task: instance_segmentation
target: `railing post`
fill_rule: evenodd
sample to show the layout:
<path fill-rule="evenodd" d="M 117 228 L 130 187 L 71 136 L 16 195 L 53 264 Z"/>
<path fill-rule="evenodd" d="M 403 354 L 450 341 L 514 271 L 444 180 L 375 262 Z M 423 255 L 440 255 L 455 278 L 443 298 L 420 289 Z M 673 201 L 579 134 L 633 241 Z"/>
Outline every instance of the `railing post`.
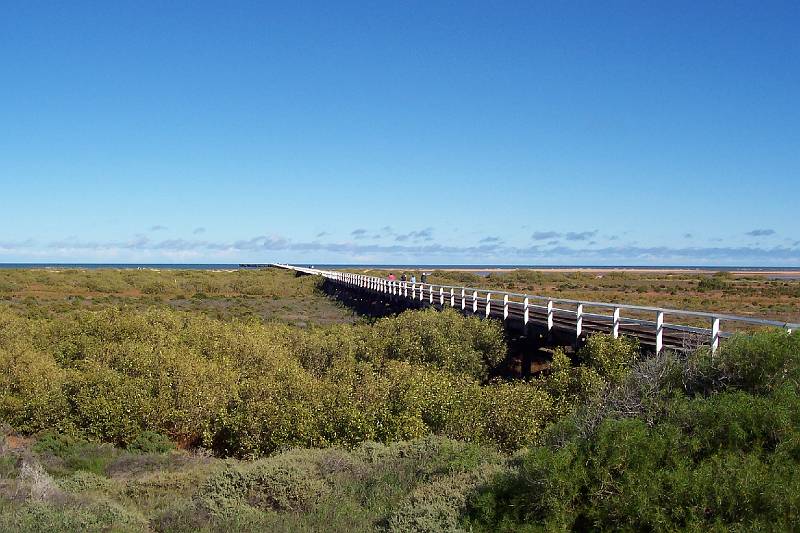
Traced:
<path fill-rule="evenodd" d="M 612 318 L 613 316 L 612 332 L 613 338 L 617 339 L 619 335 L 620 317 L 620 308 L 614 308 Z"/>
<path fill-rule="evenodd" d="M 583 309 L 583 304 L 578 304 L 576 310 L 576 339 L 579 339 L 582 333 Z"/>
<path fill-rule="evenodd" d="M 658 354 L 662 351 L 663 345 L 663 335 L 664 313 L 658 310 L 656 320 L 656 354 Z"/>
<path fill-rule="evenodd" d="M 416 283 L 412 283 L 411 286 L 411 299 L 414 300 L 416 299 Z"/>
<path fill-rule="evenodd" d="M 527 326 L 529 321 L 529 298 L 526 296 L 523 303 L 524 307 L 523 318 L 524 325 Z"/>
<path fill-rule="evenodd" d="M 433 304 L 434 298 L 433 285 L 429 285 L 429 303 L 432 304 Z"/>
<path fill-rule="evenodd" d="M 478 293 L 477 291 L 473 291 L 472 299 L 473 301 L 473 313 L 477 313 L 478 303 Z"/>
<path fill-rule="evenodd" d="M 424 291 L 425 285 L 421 283 L 420 286 L 420 292 L 419 297 L 420 301 L 423 301 L 424 297 Z"/>
<path fill-rule="evenodd" d="M 461 308 L 463 312 L 466 308 L 465 298 L 466 298 L 465 290 L 463 287 L 461 290 Z"/>
<path fill-rule="evenodd" d="M 491 296 L 492 296 L 491 292 L 487 292 L 486 296 L 485 315 L 488 318 L 490 316 L 491 308 Z"/>
<path fill-rule="evenodd" d="M 455 300 L 454 289 L 452 288 L 450 288 L 450 303 L 451 307 L 455 307 Z"/>
<path fill-rule="evenodd" d="M 504 321 L 508 319 L 509 311 L 509 299 L 508 294 L 504 294 L 504 298 L 503 299 L 504 303 L 503 310 L 503 319 Z"/>
<path fill-rule="evenodd" d="M 443 287 L 440 287 L 439 292 L 440 306 L 444 307 L 444 292 Z"/>
<path fill-rule="evenodd" d="M 554 318 L 553 307 L 553 301 L 549 299 L 547 306 L 547 326 L 548 332 L 552 330 L 554 321 L 553 318 Z"/>
<path fill-rule="evenodd" d="M 718 350 L 720 337 L 720 322 L 719 318 L 712 318 L 711 347 L 712 355 Z"/>
<path fill-rule="evenodd" d="M 403 296 L 404 298 L 408 298 L 408 282 L 403 282 Z"/>

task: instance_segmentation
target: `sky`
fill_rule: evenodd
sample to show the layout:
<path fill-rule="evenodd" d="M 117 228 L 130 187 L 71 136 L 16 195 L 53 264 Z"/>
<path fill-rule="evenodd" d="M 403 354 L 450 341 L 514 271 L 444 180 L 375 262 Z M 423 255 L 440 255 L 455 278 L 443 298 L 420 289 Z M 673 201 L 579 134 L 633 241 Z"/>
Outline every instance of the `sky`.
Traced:
<path fill-rule="evenodd" d="M 638 2 L 427 2 L 0 2 L 0 262 L 103 262 L 232 263 L 236 262 L 800 266 L 800 2 Z"/>

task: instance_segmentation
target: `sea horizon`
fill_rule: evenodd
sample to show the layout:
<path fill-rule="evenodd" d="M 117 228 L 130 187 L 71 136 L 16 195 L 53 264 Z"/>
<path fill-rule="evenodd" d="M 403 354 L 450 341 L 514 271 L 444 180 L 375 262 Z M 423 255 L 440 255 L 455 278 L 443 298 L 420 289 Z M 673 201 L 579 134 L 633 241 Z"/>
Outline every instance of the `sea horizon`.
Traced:
<path fill-rule="evenodd" d="M 458 269 L 483 270 L 506 269 L 539 269 L 548 270 L 571 269 L 609 269 L 670 270 L 723 271 L 800 271 L 800 266 L 755 265 L 745 266 L 717 265 L 680 265 L 676 264 L 654 265 L 628 264 L 521 264 L 497 263 L 327 263 L 296 262 L 292 265 L 332 269 L 341 268 L 363 268 L 386 269 L 394 268 L 441 269 Z M 268 267 L 270 263 L 249 262 L 235 263 L 109 263 L 79 262 L 9 262 L 0 264 L 0 269 L 60 269 L 74 268 L 97 269 L 157 269 L 192 270 L 247 269 Z"/>

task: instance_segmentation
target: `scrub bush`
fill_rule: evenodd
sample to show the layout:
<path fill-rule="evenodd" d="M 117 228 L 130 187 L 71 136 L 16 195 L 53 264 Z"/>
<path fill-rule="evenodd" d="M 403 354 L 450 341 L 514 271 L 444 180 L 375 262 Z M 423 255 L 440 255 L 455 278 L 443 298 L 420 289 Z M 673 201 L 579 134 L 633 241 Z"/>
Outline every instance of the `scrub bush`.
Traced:
<path fill-rule="evenodd" d="M 132 441 L 128 444 L 127 449 L 129 452 L 145 454 L 161 454 L 169 452 L 175 448 L 174 444 L 165 436 L 159 433 L 151 431 L 143 431 Z"/>
<path fill-rule="evenodd" d="M 588 414 L 586 409 L 576 409 L 548 429 L 542 441 L 548 443 L 524 453 L 512 469 L 469 497 L 465 526 L 487 531 L 512 531 L 524 529 L 703 530 L 793 530 L 800 512 L 800 480 L 795 473 L 800 469 L 800 398 L 796 379 L 798 333 L 766 332 L 730 340 L 713 358 L 706 350 L 685 358 L 667 355 L 652 361 L 635 362 L 615 392 L 602 397 L 599 413 Z M 621 405 L 632 405 L 637 397 L 641 409 L 621 409 Z M 587 427 L 587 416 L 594 419 Z"/>

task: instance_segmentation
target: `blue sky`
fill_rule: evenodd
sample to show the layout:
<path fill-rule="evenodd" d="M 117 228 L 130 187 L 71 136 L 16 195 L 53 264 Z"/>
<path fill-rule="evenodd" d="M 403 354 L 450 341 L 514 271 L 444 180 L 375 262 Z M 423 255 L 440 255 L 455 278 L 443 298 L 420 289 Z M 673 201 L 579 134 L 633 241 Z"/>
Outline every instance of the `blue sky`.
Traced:
<path fill-rule="evenodd" d="M 800 265 L 800 51 L 798 2 L 385 2 L 381 3 L 153 2 L 30 2 L 0 4 L 0 262 L 247 262 L 251 261 L 405 263 Z"/>

